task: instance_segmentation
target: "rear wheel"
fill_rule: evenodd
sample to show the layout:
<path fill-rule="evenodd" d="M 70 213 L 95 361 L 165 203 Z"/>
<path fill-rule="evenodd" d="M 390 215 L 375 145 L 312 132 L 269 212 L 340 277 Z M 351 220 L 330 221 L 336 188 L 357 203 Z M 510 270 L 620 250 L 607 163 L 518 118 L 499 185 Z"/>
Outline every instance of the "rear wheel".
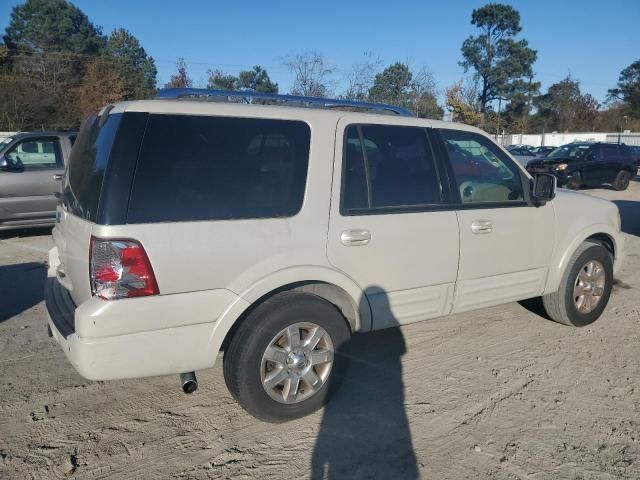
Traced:
<path fill-rule="evenodd" d="M 579 190 L 581 186 L 582 179 L 581 178 L 581 173 L 579 172 L 574 172 L 569 178 L 567 182 L 566 187 L 569 189 L 575 190 Z"/>
<path fill-rule="evenodd" d="M 549 294 L 543 296 L 543 304 L 546 312 L 550 318 L 557 322 L 572 326 L 585 326 L 597 320 L 604 310 L 609 300 L 613 282 L 613 262 L 611 254 L 604 246 L 597 242 L 585 241 L 576 251 L 570 260 L 557 292 Z"/>
<path fill-rule="evenodd" d="M 243 408 L 259 419 L 270 422 L 280 422 L 305 416 L 323 406 L 339 386 L 347 368 L 350 330 L 345 319 L 336 307 L 318 296 L 296 292 L 286 292 L 277 295 L 257 307 L 241 324 L 230 343 L 224 356 L 224 377 L 230 391 Z"/>
<path fill-rule="evenodd" d="M 631 177 L 630 172 L 623 170 L 618 173 L 613 185 L 614 189 L 618 191 L 622 191 L 627 189 L 629 185 Z"/>

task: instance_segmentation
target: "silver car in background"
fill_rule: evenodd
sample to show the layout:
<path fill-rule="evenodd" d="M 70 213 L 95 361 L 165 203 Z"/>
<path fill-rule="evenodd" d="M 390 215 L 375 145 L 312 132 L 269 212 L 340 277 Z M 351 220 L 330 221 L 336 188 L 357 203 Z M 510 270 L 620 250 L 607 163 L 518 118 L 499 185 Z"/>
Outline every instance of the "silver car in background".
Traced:
<path fill-rule="evenodd" d="M 0 231 L 22 228 L 54 226 L 57 201 L 55 194 L 60 191 L 65 169 L 77 132 L 48 132 L 20 133 L 0 141 Z"/>

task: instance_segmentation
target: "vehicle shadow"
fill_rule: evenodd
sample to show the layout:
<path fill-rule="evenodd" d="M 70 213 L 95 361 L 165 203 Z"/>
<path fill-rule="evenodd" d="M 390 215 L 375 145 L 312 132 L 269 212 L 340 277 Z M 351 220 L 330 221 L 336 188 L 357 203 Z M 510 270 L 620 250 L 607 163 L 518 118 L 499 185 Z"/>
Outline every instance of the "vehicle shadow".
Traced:
<path fill-rule="evenodd" d="M 318 437 L 313 451 L 311 469 L 311 480 L 372 478 L 407 479 L 420 478 L 404 403 L 404 389 L 401 358 L 407 351 L 401 328 L 389 328 L 384 330 L 353 337 L 350 370 L 344 378 L 341 388 L 325 408 Z M 371 287 L 366 290 L 368 296 L 377 295 L 376 311 L 381 312 L 391 324 L 398 325 L 390 310 L 386 294 L 381 288 Z M 369 309 L 368 301 L 364 296 L 360 303 L 361 309 Z"/>
<path fill-rule="evenodd" d="M 622 231 L 630 235 L 640 236 L 640 201 L 620 200 L 616 200 L 612 201 L 618 206 L 622 222 Z"/>
<path fill-rule="evenodd" d="M 0 323 L 10 319 L 42 301 L 44 297 L 44 290 L 47 273 L 47 269 L 45 264 L 40 262 L 29 262 L 17 264 L 0 266 Z"/>

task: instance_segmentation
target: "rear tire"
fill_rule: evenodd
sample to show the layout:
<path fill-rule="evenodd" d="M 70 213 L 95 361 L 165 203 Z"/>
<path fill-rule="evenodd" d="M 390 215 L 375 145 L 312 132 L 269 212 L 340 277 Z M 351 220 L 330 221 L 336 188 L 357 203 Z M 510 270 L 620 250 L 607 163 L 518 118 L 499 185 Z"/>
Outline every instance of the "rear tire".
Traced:
<path fill-rule="evenodd" d="M 579 172 L 574 172 L 571 176 L 567 182 L 566 187 L 566 188 L 574 190 L 578 190 L 580 189 L 582 180 L 581 179 L 581 173 Z"/>
<path fill-rule="evenodd" d="M 225 381 L 230 392 L 242 407 L 249 413 L 260 420 L 277 423 L 305 416 L 322 407 L 339 387 L 346 372 L 348 365 L 351 333 L 346 320 L 334 305 L 315 295 L 298 292 L 283 292 L 265 301 L 246 317 L 235 333 L 225 353 L 223 369 Z"/>
<path fill-rule="evenodd" d="M 618 172 L 617 176 L 614 182 L 613 186 L 616 191 L 623 191 L 627 189 L 629 185 L 631 177 L 631 173 L 625 170 Z"/>
<path fill-rule="evenodd" d="M 566 325 L 579 327 L 589 325 L 599 318 L 606 307 L 610 296 L 613 283 L 613 260 L 611 255 L 605 247 L 599 243 L 591 241 L 585 241 L 576 250 L 569 261 L 557 292 L 542 296 L 544 308 L 547 314 L 552 320 Z M 588 274 L 589 264 L 593 267 L 591 275 Z M 601 275 L 597 274 L 600 268 Z"/>

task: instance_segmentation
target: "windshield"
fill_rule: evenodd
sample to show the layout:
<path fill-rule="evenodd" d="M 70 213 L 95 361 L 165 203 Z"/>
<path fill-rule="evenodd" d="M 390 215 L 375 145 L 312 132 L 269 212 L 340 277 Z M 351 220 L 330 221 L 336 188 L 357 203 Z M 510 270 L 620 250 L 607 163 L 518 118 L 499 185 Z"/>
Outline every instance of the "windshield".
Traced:
<path fill-rule="evenodd" d="M 4 149 L 7 145 L 13 141 L 13 137 L 9 137 L 1 140 L 0 141 L 0 151 Z"/>
<path fill-rule="evenodd" d="M 579 159 L 583 158 L 589 148 L 589 145 L 565 145 L 555 149 L 549 154 L 547 158 L 572 158 Z"/>

